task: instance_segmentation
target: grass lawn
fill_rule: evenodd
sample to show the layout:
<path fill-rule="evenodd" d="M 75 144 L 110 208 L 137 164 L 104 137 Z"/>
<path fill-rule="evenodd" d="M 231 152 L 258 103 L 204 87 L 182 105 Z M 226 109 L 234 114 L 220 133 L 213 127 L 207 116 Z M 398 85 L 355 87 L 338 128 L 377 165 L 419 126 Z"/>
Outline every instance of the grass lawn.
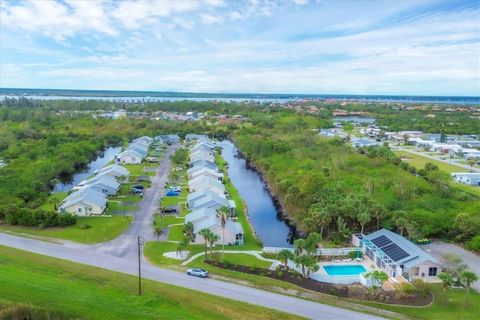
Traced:
<path fill-rule="evenodd" d="M 435 160 L 415 154 L 403 151 L 395 150 L 394 152 L 401 157 L 405 158 L 406 162 L 414 166 L 418 169 L 424 168 L 425 164 L 430 162 L 438 166 L 440 170 L 442 170 L 448 173 L 459 172 L 463 172 L 468 171 L 461 167 L 455 165 L 452 160 L 452 165 L 441 161 Z"/>
<path fill-rule="evenodd" d="M 182 225 L 176 225 L 178 226 L 173 226 L 169 227 L 168 236 L 168 240 L 171 241 L 180 241 L 182 240 L 184 236 L 183 231 L 184 226 Z M 183 223 L 183 221 L 178 222 L 181 223 Z"/>
<path fill-rule="evenodd" d="M 473 291 L 471 291 L 469 299 L 470 303 L 467 309 L 464 309 L 463 304 L 465 295 L 465 291 L 461 289 L 451 289 L 448 294 L 450 302 L 446 303 L 440 284 L 433 284 L 429 286 L 435 297 L 435 301 L 431 307 L 417 308 L 396 306 L 380 305 L 373 303 L 364 303 L 371 306 L 380 307 L 383 309 L 401 313 L 408 316 L 413 319 L 431 319 L 454 320 L 470 320 L 478 319 L 480 314 L 480 294 Z"/>
<path fill-rule="evenodd" d="M 179 266 L 182 261 L 175 259 L 171 259 L 163 256 L 163 253 L 170 252 L 175 252 L 177 247 L 177 243 L 167 242 L 156 242 L 152 241 L 146 243 L 144 249 L 144 256 L 151 262 L 160 266 Z M 204 245 L 190 245 L 188 249 L 190 252 L 190 256 L 204 251 Z"/>
<path fill-rule="evenodd" d="M 157 215 L 155 220 L 154 221 L 155 226 L 160 226 L 158 227 L 162 228 L 166 227 L 172 224 L 184 223 L 184 219 L 180 217 L 178 217 L 171 215 L 167 215 L 162 218 L 161 217 L 160 215 Z"/>
<path fill-rule="evenodd" d="M 39 208 L 48 211 L 58 211 L 53 207 L 55 202 L 58 208 L 59 204 L 63 201 L 63 199 L 67 197 L 68 193 L 69 192 L 60 192 L 58 193 L 54 193 L 50 194 L 44 204 L 42 204 Z"/>
<path fill-rule="evenodd" d="M 156 172 L 145 170 L 147 168 L 154 168 L 158 167 L 158 164 L 143 163 L 141 164 L 122 164 L 129 172 L 131 179 L 143 175 L 154 176 Z"/>
<path fill-rule="evenodd" d="M 0 231 L 24 234 L 32 236 L 37 236 L 62 239 L 89 244 L 107 241 L 115 238 L 125 231 L 132 221 L 132 217 L 127 217 L 126 221 L 123 216 L 113 216 L 111 217 L 79 217 L 77 223 L 73 226 L 42 229 L 31 227 L 0 225 Z M 81 229 L 80 225 L 87 224 L 91 226 L 89 229 Z"/>
<path fill-rule="evenodd" d="M 414 166 L 418 169 L 424 168 L 425 164 L 429 162 L 434 164 L 438 166 L 440 170 L 442 170 L 448 173 L 459 172 L 467 172 L 466 168 L 459 167 L 453 164 L 454 163 L 450 164 L 439 161 L 434 160 L 415 154 L 403 151 L 393 151 L 402 158 L 409 159 L 405 161 Z M 465 192 L 478 196 L 480 196 L 480 188 L 459 183 L 452 181 L 452 185 L 459 189 L 463 190 Z"/>
<path fill-rule="evenodd" d="M 269 268 L 272 263 L 267 261 L 261 260 L 254 256 L 249 254 L 243 253 L 225 253 L 224 257 L 224 261 L 234 264 L 250 266 L 251 267 L 265 268 Z M 203 263 L 204 255 L 201 256 L 188 264 L 195 267 L 195 263 Z M 217 246 L 217 250 L 221 251 L 221 246 Z M 221 252 L 217 252 L 218 256 L 221 257 Z M 210 252 L 209 255 L 210 258 Z"/>
<path fill-rule="evenodd" d="M 137 281 L 136 277 L 79 264 L 0 246 L 0 301 L 19 302 L 41 307 L 66 319 L 162 319 L 298 319 L 287 314 L 252 305 L 148 280 L 143 281 L 144 296 L 137 296 Z"/>
<path fill-rule="evenodd" d="M 115 200 L 111 201 L 108 201 L 108 209 L 107 213 L 110 212 L 116 211 L 119 212 L 123 212 L 124 209 L 126 212 L 130 212 L 135 211 L 138 209 L 138 205 L 134 204 L 131 204 L 123 206 L 122 202 L 119 200 Z"/>

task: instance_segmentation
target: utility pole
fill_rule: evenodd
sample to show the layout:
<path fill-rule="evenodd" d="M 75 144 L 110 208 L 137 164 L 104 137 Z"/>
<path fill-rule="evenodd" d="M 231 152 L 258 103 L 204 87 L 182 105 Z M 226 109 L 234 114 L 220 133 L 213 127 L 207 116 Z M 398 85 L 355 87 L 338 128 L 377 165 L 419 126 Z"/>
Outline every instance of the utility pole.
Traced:
<path fill-rule="evenodd" d="M 138 236 L 138 281 L 139 279 L 138 288 L 138 294 L 141 295 L 142 295 L 141 281 L 141 249 L 144 244 L 144 238 L 143 238 L 140 236 Z"/>

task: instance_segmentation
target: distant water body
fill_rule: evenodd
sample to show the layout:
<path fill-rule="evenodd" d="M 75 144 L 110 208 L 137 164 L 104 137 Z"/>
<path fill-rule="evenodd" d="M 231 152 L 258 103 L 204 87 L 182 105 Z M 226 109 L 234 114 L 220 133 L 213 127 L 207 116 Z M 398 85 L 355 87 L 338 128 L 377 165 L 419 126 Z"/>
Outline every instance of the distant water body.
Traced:
<path fill-rule="evenodd" d="M 128 91 L 73 90 L 28 89 L 0 88 L 0 101 L 7 97 L 13 98 L 18 97 L 47 100 L 58 100 L 62 99 L 73 100 L 100 100 L 129 103 L 138 102 L 192 101 L 213 101 L 240 102 L 251 101 L 261 103 L 287 103 L 292 101 L 307 100 L 327 100 L 350 101 L 379 102 L 420 103 L 462 105 L 480 105 L 480 97 L 442 96 L 411 96 L 389 95 L 348 95 L 326 94 L 234 94 L 186 93 L 164 92 Z"/>

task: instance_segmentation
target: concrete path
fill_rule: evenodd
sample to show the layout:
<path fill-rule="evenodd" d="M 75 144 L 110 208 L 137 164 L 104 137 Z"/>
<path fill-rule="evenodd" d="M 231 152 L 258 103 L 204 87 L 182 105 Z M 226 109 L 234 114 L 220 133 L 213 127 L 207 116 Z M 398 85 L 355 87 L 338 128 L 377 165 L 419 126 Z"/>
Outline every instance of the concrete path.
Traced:
<path fill-rule="evenodd" d="M 272 259 L 268 259 L 262 256 L 260 251 L 250 251 L 230 250 L 224 250 L 225 254 L 232 253 L 236 253 L 247 254 L 252 255 L 261 260 L 273 263 L 279 262 L 279 261 Z M 186 265 L 199 257 L 204 255 L 205 253 L 206 252 L 201 252 L 194 255 L 182 263 L 182 265 Z M 213 252 L 217 252 L 221 253 L 223 251 L 219 250 L 213 250 Z M 210 250 L 207 251 L 210 253 Z"/>
<path fill-rule="evenodd" d="M 202 292 L 262 306 L 312 319 L 375 320 L 383 318 L 354 311 L 348 310 L 294 297 L 261 290 L 250 287 L 212 279 L 204 279 L 188 276 L 181 272 L 160 268 L 149 264 L 143 259 L 142 273 L 144 278 L 165 283 L 195 290 Z M 0 245 L 7 246 L 40 254 L 98 267 L 132 275 L 137 275 L 137 259 L 135 255 L 130 254 L 119 256 L 113 251 L 114 255 L 93 250 L 87 245 L 79 245 L 75 247 L 52 243 L 0 233 Z"/>
<path fill-rule="evenodd" d="M 436 258 L 442 261 L 445 254 L 452 254 L 462 258 L 463 262 L 468 265 L 471 270 L 478 275 L 480 275 L 480 256 L 477 255 L 455 244 L 442 242 L 443 241 L 434 241 L 430 244 L 421 247 L 426 251 Z M 480 293 L 480 281 L 476 281 L 471 287 Z"/>

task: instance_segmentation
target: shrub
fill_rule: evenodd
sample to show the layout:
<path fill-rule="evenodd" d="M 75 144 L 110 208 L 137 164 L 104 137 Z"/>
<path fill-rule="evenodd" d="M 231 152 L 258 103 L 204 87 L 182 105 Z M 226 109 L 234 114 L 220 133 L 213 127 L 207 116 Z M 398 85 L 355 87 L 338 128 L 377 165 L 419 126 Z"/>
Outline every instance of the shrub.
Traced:
<path fill-rule="evenodd" d="M 474 251 L 480 252 L 480 235 L 477 235 L 472 238 L 472 239 L 467 242 L 466 241 L 466 245 L 467 249 Z"/>
<path fill-rule="evenodd" d="M 82 229 L 87 229 L 91 228 L 91 225 L 87 223 L 81 223 L 80 225 L 79 223 L 79 228 Z"/>
<path fill-rule="evenodd" d="M 279 271 L 278 273 L 277 271 L 277 276 L 281 278 L 283 278 L 284 274 L 284 272 L 283 271 Z"/>
<path fill-rule="evenodd" d="M 363 253 L 359 250 L 355 251 L 352 251 L 348 253 L 348 257 L 352 259 L 354 259 L 358 257 L 358 258 L 362 258 L 363 257 Z"/>

